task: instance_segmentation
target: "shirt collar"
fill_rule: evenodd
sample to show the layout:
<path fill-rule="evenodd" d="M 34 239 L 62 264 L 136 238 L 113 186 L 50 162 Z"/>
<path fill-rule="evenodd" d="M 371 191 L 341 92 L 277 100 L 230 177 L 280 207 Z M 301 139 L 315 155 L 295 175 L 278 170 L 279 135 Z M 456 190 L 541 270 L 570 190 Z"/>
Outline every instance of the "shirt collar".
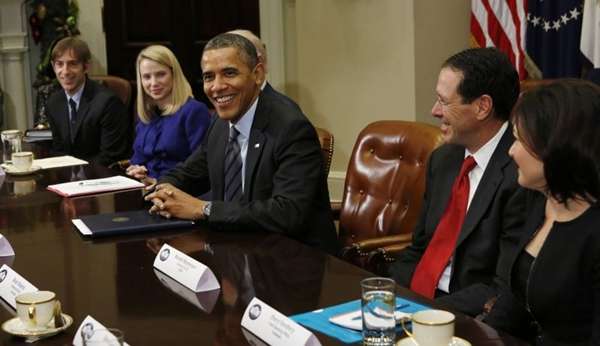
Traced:
<path fill-rule="evenodd" d="M 486 168 L 494 152 L 504 133 L 508 127 L 508 122 L 504 122 L 502 126 L 492 138 L 478 150 L 474 153 L 470 153 L 468 149 L 465 149 L 465 157 L 472 155 L 478 167 L 485 171 Z"/>
<path fill-rule="evenodd" d="M 234 126 L 240 133 L 245 138 L 249 138 L 250 133 L 257 106 L 258 100 L 260 96 L 256 98 L 256 99 L 251 106 L 243 116 L 238 120 L 236 124 L 232 124 L 230 121 L 230 126 Z"/>
<path fill-rule="evenodd" d="M 78 107 L 80 102 L 86 82 L 85 80 L 84 82 L 76 93 L 71 96 L 65 91 L 65 93 L 67 100 L 73 99 L 76 103 Z"/>

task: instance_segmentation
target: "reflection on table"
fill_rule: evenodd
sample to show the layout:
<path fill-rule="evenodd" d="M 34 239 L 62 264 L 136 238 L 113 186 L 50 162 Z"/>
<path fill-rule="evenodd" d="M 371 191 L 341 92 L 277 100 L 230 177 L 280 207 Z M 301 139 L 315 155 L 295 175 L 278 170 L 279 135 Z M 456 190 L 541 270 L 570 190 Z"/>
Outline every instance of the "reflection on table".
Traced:
<path fill-rule="evenodd" d="M 247 303 L 256 296 L 287 316 L 360 298 L 360 279 L 371 276 L 368 272 L 280 235 L 240 230 L 233 232 L 216 232 L 202 225 L 192 229 L 91 240 L 83 238 L 72 226 L 71 219 L 78 216 L 148 208 L 140 190 L 67 199 L 46 190 L 46 185 L 74 180 L 98 178 L 116 174 L 103 167 L 89 165 L 82 167 L 74 167 L 44 170 L 22 180 L 5 179 L 0 188 L 0 232 L 9 239 L 16 253 L 13 268 L 38 288 L 55 291 L 62 303 L 63 310 L 75 319 L 74 325 L 62 334 L 39 341 L 40 345 L 69 345 L 77 326 L 89 314 L 108 327 L 115 327 L 124 331 L 126 341 L 132 345 L 248 345 L 240 326 L 241 316 Z M 219 281 L 222 289 L 214 296 L 189 296 L 155 273 L 152 264 L 157 251 L 165 242 L 210 267 Z M 457 316 L 456 334 L 476 345 L 519 345 L 517 341 L 467 317 Z M 2 344 L 24 344 L 23 340 L 0 333 Z M 316 333 L 323 345 L 339 345 L 337 341 Z M 0 318 L 3 322 L 13 316 L 10 311 L 0 308 Z M 402 297 L 417 298 L 407 290 L 398 289 Z"/>

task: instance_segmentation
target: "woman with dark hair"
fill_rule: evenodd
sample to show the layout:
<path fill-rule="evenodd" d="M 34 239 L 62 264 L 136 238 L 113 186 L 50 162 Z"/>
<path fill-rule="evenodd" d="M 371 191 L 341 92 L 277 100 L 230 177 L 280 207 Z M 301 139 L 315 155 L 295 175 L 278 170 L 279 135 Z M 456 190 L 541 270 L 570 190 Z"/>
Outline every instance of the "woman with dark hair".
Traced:
<path fill-rule="evenodd" d="M 512 119 L 516 139 L 509 152 L 518 166 L 518 181 L 521 186 L 531 189 L 527 211 L 528 219 L 514 255 L 508 280 L 509 288 L 499 296 L 485 321 L 494 326 L 514 333 L 528 336 L 535 345 L 600 345 L 600 209 L 598 202 L 600 195 L 600 87 L 586 81 L 564 79 L 524 94 L 513 110 Z"/>

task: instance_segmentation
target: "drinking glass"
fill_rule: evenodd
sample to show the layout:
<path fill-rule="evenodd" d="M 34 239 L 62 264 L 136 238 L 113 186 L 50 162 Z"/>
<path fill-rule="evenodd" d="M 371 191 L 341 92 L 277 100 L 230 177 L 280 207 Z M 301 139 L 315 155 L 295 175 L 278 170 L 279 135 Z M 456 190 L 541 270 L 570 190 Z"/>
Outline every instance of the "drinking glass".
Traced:
<path fill-rule="evenodd" d="M 372 346 L 393 346 L 395 341 L 395 320 L 394 316 L 395 306 L 395 283 L 392 279 L 379 277 L 374 277 L 365 279 L 361 281 L 362 297 L 361 301 L 363 328 L 363 345 Z"/>
<path fill-rule="evenodd" d="M 13 153 L 21 151 L 21 140 L 22 134 L 20 130 L 5 130 L 0 133 L 0 137 L 2 141 L 3 157 L 3 163 L 10 163 L 12 162 L 11 158 Z"/>
<path fill-rule="evenodd" d="M 81 332 L 82 340 L 84 346 L 120 346 L 124 345 L 124 334 L 121 330 L 113 328 L 109 328 L 105 329 L 98 329 L 94 330 L 92 329 L 88 330 L 84 329 Z"/>

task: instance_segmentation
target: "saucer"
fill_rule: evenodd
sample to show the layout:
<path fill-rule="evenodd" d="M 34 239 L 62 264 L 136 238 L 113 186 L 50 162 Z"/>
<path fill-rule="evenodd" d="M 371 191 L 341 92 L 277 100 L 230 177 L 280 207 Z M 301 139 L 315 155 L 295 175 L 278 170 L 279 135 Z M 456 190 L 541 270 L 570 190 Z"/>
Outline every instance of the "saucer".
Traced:
<path fill-rule="evenodd" d="M 2 164 L 2 166 L 7 174 L 14 175 L 26 175 L 34 173 L 42 169 L 40 168 L 42 167 L 35 165 L 31 166 L 28 170 L 21 171 L 16 169 L 11 163 L 11 165 L 7 164 Z"/>
<path fill-rule="evenodd" d="M 47 337 L 58 333 L 68 328 L 73 322 L 73 318 L 68 315 L 63 313 L 64 324 L 62 327 L 56 328 L 53 325 L 48 327 L 47 329 L 30 331 L 24 328 L 23 324 L 18 317 L 10 319 L 2 324 L 2 329 L 6 332 L 12 335 L 24 337 Z"/>
<path fill-rule="evenodd" d="M 471 346 L 471 343 L 461 338 L 454 336 L 451 342 L 448 346 Z M 409 337 L 404 337 L 404 338 L 397 342 L 396 346 L 416 346 L 416 342 L 414 341 Z"/>

